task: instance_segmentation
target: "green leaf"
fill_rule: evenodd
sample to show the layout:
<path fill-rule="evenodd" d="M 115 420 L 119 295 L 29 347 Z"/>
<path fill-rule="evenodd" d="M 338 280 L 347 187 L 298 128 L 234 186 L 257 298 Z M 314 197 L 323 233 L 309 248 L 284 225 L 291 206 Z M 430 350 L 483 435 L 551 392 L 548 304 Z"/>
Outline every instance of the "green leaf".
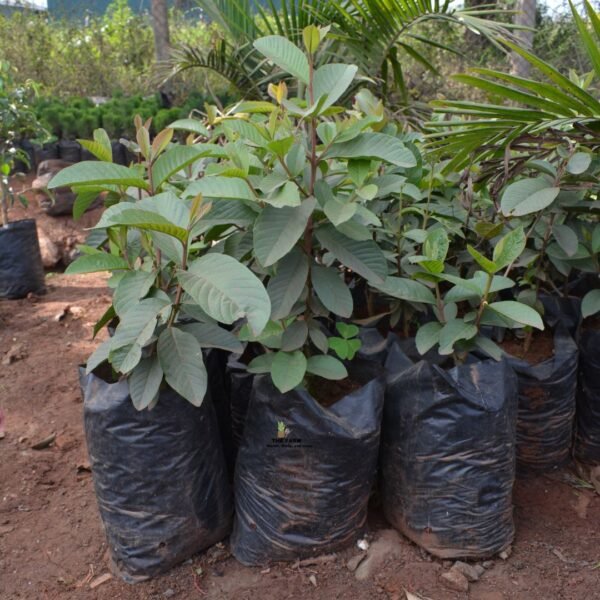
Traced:
<path fill-rule="evenodd" d="M 496 263 L 491 261 L 484 256 L 480 253 L 473 247 L 471 245 L 467 245 L 467 251 L 484 270 L 487 274 L 493 274 L 501 268 Z"/>
<path fill-rule="evenodd" d="M 136 343 L 117 347 L 116 349 L 111 346 L 111 350 L 109 356 L 109 361 L 115 370 L 123 374 L 128 374 L 138 365 L 142 357 L 142 348 Z"/>
<path fill-rule="evenodd" d="M 243 200 L 256 201 L 255 197 L 247 183 L 242 179 L 217 176 L 207 176 L 195 181 L 188 186 L 185 191 L 184 196 L 189 197 L 194 197 L 201 193 L 205 199 L 209 198 L 213 198 L 225 200 Z"/>
<path fill-rule="evenodd" d="M 270 373 L 273 361 L 275 357 L 275 353 L 270 352 L 265 354 L 258 356 L 251 361 L 247 368 L 248 373 L 259 374 Z"/>
<path fill-rule="evenodd" d="M 276 353 L 271 366 L 271 376 L 274 384 L 281 393 L 285 393 L 297 387 L 302 381 L 305 375 L 307 367 L 307 360 L 304 354 L 298 350 L 294 352 L 278 352 Z"/>
<path fill-rule="evenodd" d="M 325 203 L 324 208 L 325 215 L 326 215 L 333 225 L 337 226 L 348 221 L 353 217 L 357 210 L 358 205 L 354 202 L 344 202 L 334 196 Z"/>
<path fill-rule="evenodd" d="M 522 253 L 526 245 L 526 240 L 524 231 L 522 227 L 518 227 L 501 238 L 494 248 L 493 256 L 493 260 L 498 270 L 507 266 L 517 259 Z"/>
<path fill-rule="evenodd" d="M 164 300 L 156 298 L 148 298 L 139 302 L 134 306 L 130 307 L 121 317 L 111 343 L 112 349 L 115 350 L 124 346 L 129 346 L 133 344 L 142 347 L 148 342 L 155 332 L 156 323 L 159 313 L 168 307 L 169 303 Z"/>
<path fill-rule="evenodd" d="M 174 327 L 167 327 L 159 336 L 157 345 L 158 357 L 167 382 L 176 392 L 195 406 L 200 406 L 205 396 L 207 388 L 207 374 L 202 355 L 202 349 L 199 343 L 193 335 L 180 330 Z"/>
<path fill-rule="evenodd" d="M 307 364 L 307 372 L 330 380 L 341 380 L 348 377 L 348 373 L 343 363 L 334 357 L 323 355 L 308 357 Z"/>
<path fill-rule="evenodd" d="M 592 161 L 592 155 L 586 152 L 576 152 L 569 160 L 567 166 L 567 171 L 572 174 L 577 175 L 584 173 L 589 167 Z"/>
<path fill-rule="evenodd" d="M 326 335 L 322 331 L 318 324 L 312 322 L 309 326 L 309 335 L 310 339 L 317 349 L 326 354 L 329 348 L 328 339 Z"/>
<path fill-rule="evenodd" d="M 141 298 L 147 295 L 155 280 L 155 274 L 144 271 L 132 271 L 126 273 L 119 282 L 115 290 L 113 298 L 113 304 L 116 314 L 120 316 L 129 310 L 132 306 L 136 306 Z"/>
<path fill-rule="evenodd" d="M 81 218 L 94 201 L 98 198 L 99 192 L 96 188 L 92 190 L 78 191 L 73 207 L 73 218 L 77 219 Z"/>
<path fill-rule="evenodd" d="M 345 318 L 350 318 L 353 310 L 353 301 L 351 293 L 347 286 L 336 269 L 317 266 L 313 266 L 311 270 L 311 276 L 313 287 L 317 295 L 325 307 L 330 311 L 335 314 Z"/>
<path fill-rule="evenodd" d="M 454 346 L 459 340 L 469 340 L 477 335 L 478 331 L 476 326 L 471 323 L 467 323 L 462 319 L 455 318 L 444 324 L 439 334 L 439 353 L 443 355 L 451 354 L 453 352 Z"/>
<path fill-rule="evenodd" d="M 206 313 L 217 321 L 230 324 L 239 319 L 246 317 L 254 333 L 258 335 L 269 320 L 271 309 L 270 299 L 260 280 L 246 267 L 233 258 L 225 255 L 211 253 L 194 260 L 190 265 L 188 271 L 178 271 L 177 277 L 183 288 Z"/>
<path fill-rule="evenodd" d="M 266 267 L 272 265 L 284 256 L 293 248 L 304 232 L 308 221 L 314 209 L 316 202 L 315 198 L 308 198 L 298 207 L 290 207 L 276 208 L 269 206 L 265 207 L 257 219 L 254 226 L 254 248 L 255 254 L 261 264 Z"/>
<path fill-rule="evenodd" d="M 385 294 L 404 301 L 430 304 L 435 304 L 436 300 L 431 290 L 420 282 L 404 278 L 388 276 L 383 284 L 376 285 L 374 287 Z"/>
<path fill-rule="evenodd" d="M 554 224 L 552 230 L 552 232 L 556 241 L 568 257 L 572 257 L 577 253 L 579 242 L 577 235 L 571 228 L 565 225 L 560 225 Z"/>
<path fill-rule="evenodd" d="M 322 111 L 333 105 L 346 91 L 353 81 L 358 69 L 353 65 L 328 63 L 315 70 L 313 83 L 314 93 L 314 99 L 317 100 L 322 96 L 326 94 L 327 98 L 321 108 Z"/>
<path fill-rule="evenodd" d="M 125 269 L 129 269 L 128 263 L 121 257 L 102 252 L 97 254 L 83 255 L 70 264 L 65 271 L 66 275 L 98 272 Z"/>
<path fill-rule="evenodd" d="M 253 44 L 256 49 L 284 71 L 299 79 L 304 83 L 308 85 L 309 81 L 309 66 L 307 58 L 301 50 L 289 40 L 282 36 L 274 35 L 263 37 L 255 40 Z"/>
<path fill-rule="evenodd" d="M 187 241 L 189 233 L 185 228 L 176 225 L 166 218 L 159 214 L 149 210 L 144 210 L 136 208 L 128 208 L 111 218 L 111 225 L 123 225 L 133 227 L 144 230 L 156 231 L 174 237 L 183 242 Z"/>
<path fill-rule="evenodd" d="M 212 155 L 214 151 L 214 146 L 210 144 L 182 145 L 177 144 L 173 146 L 161 155 L 152 166 L 152 183 L 155 190 L 158 190 L 164 182 L 177 173 L 197 160 L 203 157 Z"/>
<path fill-rule="evenodd" d="M 299 249 L 295 248 L 281 260 L 277 266 L 277 272 L 269 281 L 267 287 L 267 291 L 270 298 L 272 307 L 271 318 L 275 320 L 282 319 L 288 316 L 297 300 L 298 300 L 305 286 L 309 269 L 307 256 Z"/>
<path fill-rule="evenodd" d="M 524 304 L 514 301 L 499 301 L 487 305 L 487 308 L 500 315 L 520 324 L 534 327 L 543 331 L 544 327 L 540 314 L 536 310 Z"/>
<path fill-rule="evenodd" d="M 370 133 L 362 133 L 350 141 L 333 144 L 326 153 L 327 158 L 350 158 L 379 159 L 397 166 L 407 168 L 415 167 L 417 164 L 414 154 L 397 138 L 388 134 L 368 132 Z"/>
<path fill-rule="evenodd" d="M 446 258 L 449 248 L 449 240 L 447 232 L 443 228 L 439 227 L 428 232 L 423 248 L 423 252 L 426 257 L 431 260 L 434 261 L 444 262 Z"/>
<path fill-rule="evenodd" d="M 501 210 L 504 215 L 509 216 L 522 216 L 542 210 L 550 205 L 556 198 L 560 192 L 560 188 L 554 187 L 543 177 L 539 177 L 520 180 L 507 186 L 501 198 Z"/>
<path fill-rule="evenodd" d="M 93 338 L 95 338 L 99 331 L 116 317 L 116 313 L 113 305 L 111 305 L 99 319 L 94 326 L 93 331 Z"/>
<path fill-rule="evenodd" d="M 225 350 L 232 353 L 241 354 L 243 351 L 243 346 L 239 340 L 230 332 L 214 323 L 192 323 L 180 326 L 180 330 L 193 335 L 203 348 L 217 348 Z"/>
<path fill-rule="evenodd" d="M 186 131 L 198 134 L 206 137 L 210 136 L 210 133 L 206 127 L 199 120 L 191 118 L 186 118 L 184 119 L 180 119 L 175 121 L 168 126 L 170 129 Z"/>
<path fill-rule="evenodd" d="M 493 359 L 499 361 L 503 357 L 504 351 L 495 343 L 490 339 L 482 335 L 478 335 L 475 339 L 475 345 L 483 352 Z"/>
<path fill-rule="evenodd" d="M 163 371 L 157 356 L 153 356 L 149 358 L 142 359 L 138 365 L 134 368 L 129 378 L 129 389 L 134 407 L 139 411 L 143 410 L 149 406 L 159 393 L 159 389 L 163 378 Z"/>
<path fill-rule="evenodd" d="M 415 337 L 415 341 L 418 352 L 423 355 L 436 345 L 439 343 L 440 333 L 443 325 L 438 322 L 433 321 L 420 326 Z"/>
<path fill-rule="evenodd" d="M 91 373 L 95 368 L 108 359 L 111 347 L 111 340 L 107 339 L 100 344 L 94 351 L 90 356 L 87 361 L 86 368 L 86 374 Z"/>
<path fill-rule="evenodd" d="M 359 332 L 359 328 L 353 324 L 349 324 L 341 322 L 336 322 L 336 329 L 344 339 L 349 339 L 358 336 Z"/>
<path fill-rule="evenodd" d="M 582 316 L 584 318 L 588 317 L 595 314 L 600 311 L 600 289 L 595 289 L 587 292 L 583 298 L 581 306 Z"/>
<path fill-rule="evenodd" d="M 286 351 L 292 351 L 300 349 L 305 344 L 308 337 L 308 327 L 306 322 L 302 320 L 297 320 L 287 327 L 283 333 L 281 341 L 281 350 Z"/>
<path fill-rule="evenodd" d="M 331 224 L 316 229 L 315 234 L 319 242 L 326 248 L 346 267 L 354 271 L 374 284 L 382 284 L 387 274 L 387 262 L 378 245 L 373 240 L 359 241 L 353 240 L 340 233 Z"/>
<path fill-rule="evenodd" d="M 48 185 L 48 189 L 55 189 L 63 187 L 70 187 L 80 185 L 94 185 L 106 189 L 108 186 L 115 185 L 145 189 L 149 189 L 147 182 L 142 178 L 137 170 L 119 165 L 104 162 L 94 161 L 83 161 L 59 171 L 52 179 Z"/>
<path fill-rule="evenodd" d="M 107 147 L 97 141 L 81 139 L 76 140 L 86 149 L 99 160 L 105 162 L 112 163 L 112 149 L 110 145 Z"/>
<path fill-rule="evenodd" d="M 298 187 L 293 182 L 289 181 L 282 186 L 276 189 L 266 197 L 263 200 L 269 204 L 277 208 L 288 207 L 299 207 L 302 203 Z M 313 199 L 308 199 L 303 202 L 306 202 Z"/>

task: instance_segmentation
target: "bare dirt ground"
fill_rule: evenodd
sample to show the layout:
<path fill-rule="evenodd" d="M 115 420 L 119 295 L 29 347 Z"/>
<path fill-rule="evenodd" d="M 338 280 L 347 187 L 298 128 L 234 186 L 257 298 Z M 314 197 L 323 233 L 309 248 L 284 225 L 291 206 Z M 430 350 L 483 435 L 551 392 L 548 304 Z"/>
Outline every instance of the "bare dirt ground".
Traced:
<path fill-rule="evenodd" d="M 495 557 L 479 580 L 470 584 L 469 592 L 456 592 L 446 587 L 439 578 L 452 564 L 432 559 L 407 540 L 392 537 L 375 507 L 365 533 L 371 542 L 384 538 L 382 562 L 366 581 L 358 581 L 346 562 L 360 552 L 356 546 L 318 564 L 278 564 L 265 569 L 241 567 L 228 553 L 226 541 L 151 582 L 130 586 L 115 578 L 97 579 L 108 573 L 107 547 L 97 511 L 82 429 L 82 408 L 76 368 L 92 350 L 91 326 L 111 302 L 104 275 L 70 276 L 48 273 L 48 293 L 43 298 L 14 301 L 0 300 L 0 409 L 3 414 L 4 437 L 0 441 L 0 599 L 127 599 L 138 600 L 172 598 L 243 600 L 323 599 L 405 599 L 407 591 L 432 600 L 600 600 L 600 497 L 591 490 L 578 488 L 571 472 L 517 481 L 515 493 L 516 537 L 511 556 L 506 560 Z M 81 235 L 81 226 L 68 218 L 52 219 L 31 208 L 27 214 L 15 208 L 13 218 L 36 216 L 49 236 Z M 54 442 L 37 451 L 32 446 L 54 434 Z"/>

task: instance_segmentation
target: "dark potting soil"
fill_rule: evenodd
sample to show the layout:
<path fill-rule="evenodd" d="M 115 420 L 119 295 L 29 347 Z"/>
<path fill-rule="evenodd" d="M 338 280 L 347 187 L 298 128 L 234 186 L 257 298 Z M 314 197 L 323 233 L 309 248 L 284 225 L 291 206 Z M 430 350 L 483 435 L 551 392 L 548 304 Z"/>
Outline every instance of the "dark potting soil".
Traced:
<path fill-rule="evenodd" d="M 534 332 L 530 346 L 526 351 L 525 346 L 525 339 L 518 338 L 511 333 L 509 333 L 502 343 L 499 344 L 506 353 L 515 357 L 526 361 L 532 364 L 538 364 L 554 356 L 554 338 L 551 329 L 540 332 Z"/>
<path fill-rule="evenodd" d="M 306 387 L 310 394 L 318 401 L 320 405 L 327 408 L 333 405 L 346 396 L 361 388 L 364 383 L 348 378 L 339 381 L 331 380 L 316 376 L 307 377 L 307 383 Z"/>

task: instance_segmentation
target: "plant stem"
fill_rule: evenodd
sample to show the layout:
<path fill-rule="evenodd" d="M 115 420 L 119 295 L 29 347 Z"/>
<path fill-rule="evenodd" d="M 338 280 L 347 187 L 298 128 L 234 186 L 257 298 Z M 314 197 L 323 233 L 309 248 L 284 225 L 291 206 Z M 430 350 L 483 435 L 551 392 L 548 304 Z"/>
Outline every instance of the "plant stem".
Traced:
<path fill-rule="evenodd" d="M 475 323 L 478 333 L 480 329 L 480 325 L 484 310 L 488 303 L 488 298 L 493 280 L 494 275 L 488 273 L 487 276 L 488 277 L 484 291 L 477 314 L 476 323 Z"/>
<path fill-rule="evenodd" d="M 2 226 L 7 227 L 9 223 L 8 211 L 6 195 L 6 191 L 4 183 L 2 182 L 0 192 L 0 208 L 2 219 Z"/>

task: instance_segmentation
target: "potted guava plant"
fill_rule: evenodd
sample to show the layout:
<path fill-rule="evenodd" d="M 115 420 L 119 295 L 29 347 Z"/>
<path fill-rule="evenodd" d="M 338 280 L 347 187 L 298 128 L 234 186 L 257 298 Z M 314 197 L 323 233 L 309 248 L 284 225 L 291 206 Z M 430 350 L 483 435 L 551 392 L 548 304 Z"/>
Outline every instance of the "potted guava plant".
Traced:
<path fill-rule="evenodd" d="M 417 302 L 430 306 L 429 319 L 417 324 L 416 338 L 392 342 L 386 361 L 388 377 L 382 434 L 381 464 L 382 501 L 385 517 L 400 531 L 434 555 L 445 558 L 482 558 L 501 551 L 511 543 L 514 534 L 512 491 L 515 475 L 515 451 L 517 404 L 517 379 L 501 350 L 490 337 L 491 328 L 543 327 L 541 315 L 528 305 L 512 300 L 503 300 L 499 295 L 515 286 L 515 281 L 501 274 L 502 270 L 520 257 L 526 245 L 525 232 L 519 226 L 498 237 L 505 227 L 496 232 L 492 258 L 488 258 L 481 250 L 490 243 L 481 235 L 476 247 L 467 244 L 463 255 L 464 233 L 451 240 L 447 230 L 437 221 L 421 232 L 421 253 L 408 255 L 408 261 L 417 267 L 411 274 L 414 279 L 428 285 L 429 297 L 421 293 Z M 407 289 L 404 277 L 390 285 L 391 291 Z M 417 363 L 414 350 L 424 356 Z M 455 262 L 460 255 L 460 270 Z"/>
<path fill-rule="evenodd" d="M 27 219 L 10 222 L 9 217 L 9 209 L 17 199 L 27 206 L 27 198 L 14 192 L 9 178 L 17 160 L 29 166 L 29 156 L 19 147 L 19 141 L 25 137 L 31 138 L 42 137 L 45 133 L 28 104 L 29 97 L 33 91 L 32 84 L 17 86 L 13 81 L 10 64 L 0 60 L 0 213 L 2 222 L 0 228 L 0 297 L 15 299 L 25 297 L 28 293 L 41 294 L 45 292 L 45 279 L 35 220 Z"/>
<path fill-rule="evenodd" d="M 172 145 L 173 129 L 165 129 L 150 140 L 149 123 L 136 118 L 138 163 L 130 168 L 112 163 L 112 145 L 105 131 L 95 130 L 93 140 L 82 143 L 99 160 L 81 162 L 60 171 L 49 184 L 50 188 L 72 187 L 77 195 L 75 210 L 80 212 L 103 190 L 109 205 L 94 229 L 96 241 L 81 247 L 82 256 L 68 267 L 67 275 L 108 271 L 114 292 L 112 304 L 96 325 L 95 334 L 111 323 L 114 329 L 89 358 L 81 374 L 86 436 L 100 511 L 117 571 L 128 581 L 137 581 L 157 574 L 223 538 L 229 531 L 232 516 L 230 490 L 214 408 L 210 396 L 210 374 L 204 364 L 203 349 L 216 348 L 239 352 L 242 345 L 232 333 L 219 325 L 245 320 L 253 334 L 259 335 L 269 320 L 271 301 L 259 278 L 235 258 L 219 251 L 206 236 L 213 205 L 192 189 L 186 169 L 207 157 L 223 155 L 217 144 Z"/>
<path fill-rule="evenodd" d="M 387 259 L 373 239 L 373 230 L 380 222 L 369 206 L 381 196 L 382 175 L 387 169 L 416 166 L 415 154 L 404 144 L 395 127 L 385 121 L 380 101 L 374 114 L 366 114 L 358 105 L 349 111 L 336 104 L 356 78 L 357 66 L 331 63 L 315 69 L 315 56 L 328 29 L 309 26 L 303 31 L 304 51 L 280 35 L 256 40 L 255 48 L 281 69 L 281 80 L 270 87 L 271 102 L 243 102 L 227 111 L 208 110 L 209 135 L 222 139 L 222 158 L 205 166 L 204 176 L 188 188 L 190 196 L 201 192 L 217 211 L 237 211 L 239 230 L 223 242 L 224 250 L 244 261 L 265 283 L 271 302 L 270 320 L 260 335 L 243 325 L 238 338 L 263 349 L 247 368 L 255 376 L 234 478 L 236 513 L 231 543 L 233 553 L 243 564 L 260 564 L 275 560 L 288 560 L 338 548 L 353 541 L 365 521 L 368 498 L 376 470 L 384 386 L 381 366 L 356 360 L 358 328 L 344 321 L 353 315 L 353 301 L 348 282 L 352 276 L 383 283 L 388 273 Z M 240 214 L 240 206 L 253 208 Z M 288 87 L 290 76 L 298 82 Z M 293 98 L 287 89 L 299 91 Z"/>

